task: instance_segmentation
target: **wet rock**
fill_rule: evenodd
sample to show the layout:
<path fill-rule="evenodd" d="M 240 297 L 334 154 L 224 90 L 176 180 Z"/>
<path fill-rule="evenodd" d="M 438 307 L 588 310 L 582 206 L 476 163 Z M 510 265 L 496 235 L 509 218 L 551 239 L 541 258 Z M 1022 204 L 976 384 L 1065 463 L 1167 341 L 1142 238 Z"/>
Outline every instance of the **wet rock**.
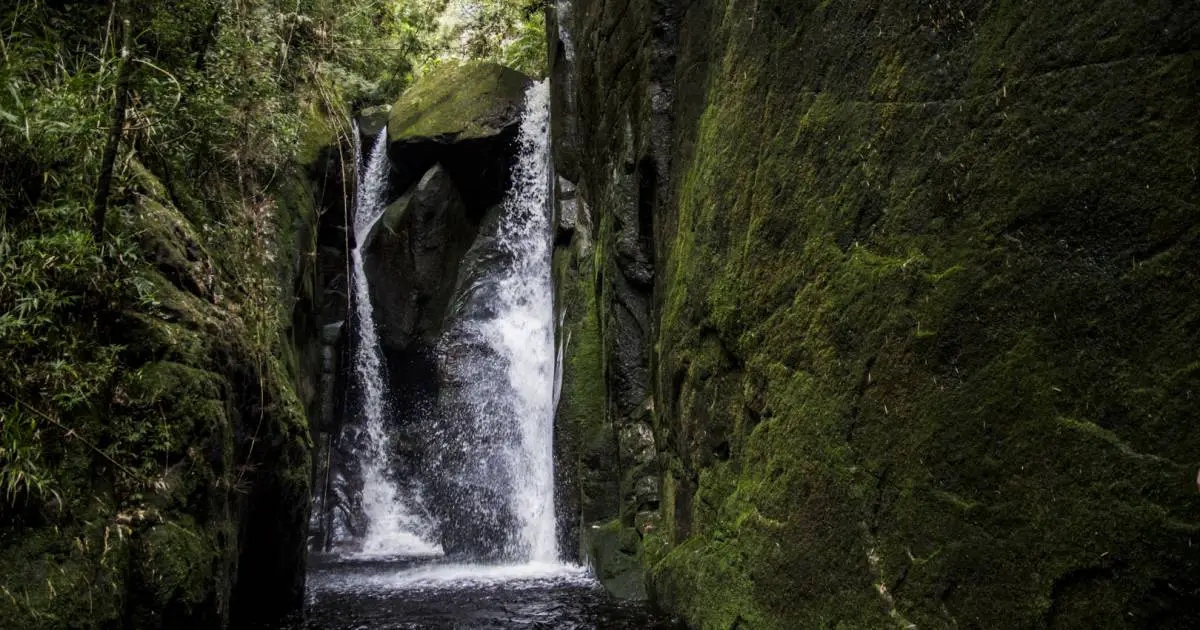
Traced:
<path fill-rule="evenodd" d="M 577 198 L 575 184 L 559 176 L 557 180 L 556 199 L 556 211 L 555 244 L 561 246 L 569 244 L 574 235 L 579 221 L 579 203 Z"/>
<path fill-rule="evenodd" d="M 463 256 L 444 335 L 438 347 L 439 398 L 436 431 L 428 436 L 426 447 L 438 468 L 428 481 L 439 498 L 433 505 L 443 546 L 448 553 L 477 558 L 497 557 L 510 545 L 509 535 L 515 515 L 511 514 L 506 493 L 497 490 L 512 482 L 503 478 L 506 442 L 497 439 L 489 420 L 509 418 L 513 412 L 508 406 L 506 363 L 478 333 L 477 323 L 493 318 L 499 296 L 495 270 L 511 259 L 499 238 L 502 206 L 494 206 L 487 214 L 469 251 Z M 495 387 L 494 395 L 486 395 L 488 387 Z"/>
<path fill-rule="evenodd" d="M 638 466 L 645 465 L 653 461 L 656 453 L 652 429 L 644 422 L 636 422 L 622 428 L 620 432 L 620 458 L 631 465 Z"/>
<path fill-rule="evenodd" d="M 367 147 L 373 146 L 380 133 L 386 133 L 391 107 L 390 105 L 385 105 L 363 109 L 355 118 L 362 141 L 362 146 Z"/>
<path fill-rule="evenodd" d="M 587 561 L 599 581 L 614 596 L 622 599 L 637 600 L 646 599 L 647 593 L 644 575 L 639 557 L 641 541 L 635 528 L 622 526 L 618 519 L 607 523 L 592 525 L 584 528 L 581 534 Z"/>
<path fill-rule="evenodd" d="M 340 337 L 345 323 L 344 321 L 337 321 L 325 325 L 321 329 L 320 338 L 321 344 L 330 345 L 336 344 Z"/>
<path fill-rule="evenodd" d="M 445 168 L 438 165 L 428 170 L 413 189 L 388 207 L 369 233 L 363 246 L 365 271 L 367 276 L 380 340 L 385 348 L 396 351 L 406 350 L 416 341 L 432 346 L 439 336 L 460 260 L 470 245 L 476 232 L 475 225 L 466 217 L 466 210 L 458 191 Z"/>

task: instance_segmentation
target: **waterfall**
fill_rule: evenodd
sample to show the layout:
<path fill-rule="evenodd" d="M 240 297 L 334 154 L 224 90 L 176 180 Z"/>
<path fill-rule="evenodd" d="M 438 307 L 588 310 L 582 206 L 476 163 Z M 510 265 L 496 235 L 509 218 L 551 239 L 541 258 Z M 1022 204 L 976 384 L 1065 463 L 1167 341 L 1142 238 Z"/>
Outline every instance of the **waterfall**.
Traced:
<path fill-rule="evenodd" d="M 362 465 L 363 485 L 361 495 L 362 506 L 366 521 L 366 534 L 362 541 L 362 553 L 374 555 L 422 555 L 439 552 L 436 547 L 424 541 L 419 533 L 427 529 L 421 520 L 408 509 L 390 473 L 391 449 L 386 419 L 389 413 L 387 383 L 364 264 L 363 249 L 372 228 L 385 209 L 389 165 L 387 157 L 387 133 L 385 129 L 379 135 L 364 166 L 360 163 L 355 203 L 354 230 L 355 243 L 351 252 L 353 301 L 358 324 L 353 352 L 353 370 L 361 392 L 359 425 L 364 429 L 364 439 L 357 456 Z"/>
<path fill-rule="evenodd" d="M 383 355 L 364 264 L 372 230 L 385 211 L 389 170 L 386 132 L 375 143 L 359 171 L 353 232 L 356 243 L 350 253 L 354 319 L 353 372 L 358 394 L 354 458 L 360 467 L 362 483 L 359 505 L 365 526 L 360 532 L 360 552 L 369 556 L 404 556 L 446 553 L 473 560 L 485 559 L 557 565 L 553 432 L 561 349 L 555 345 L 554 295 L 551 277 L 551 185 L 549 87 L 545 81 L 532 84 L 526 92 L 509 187 L 499 208 L 493 208 L 465 258 L 454 302 L 438 347 L 439 413 L 404 418 L 407 424 L 418 423 L 424 459 L 416 479 L 398 479 L 394 445 L 397 416 L 412 410 L 392 409 Z M 429 543 L 436 528 L 426 520 L 421 496 L 412 487 L 429 487 L 440 547 Z"/>
<path fill-rule="evenodd" d="M 452 388 L 444 398 L 438 426 L 433 432 L 443 440 L 440 474 L 445 476 L 441 500 L 451 503 L 452 513 L 446 520 L 478 555 L 497 555 L 511 562 L 556 563 L 558 558 L 554 504 L 553 427 L 557 353 L 554 341 L 554 303 L 551 279 L 551 234 L 549 127 L 549 86 L 543 81 L 528 88 L 517 140 L 517 153 L 510 184 L 493 234 L 478 241 L 489 253 L 483 257 L 492 262 L 474 268 L 455 308 L 455 322 L 442 339 L 442 361 Z"/>
<path fill-rule="evenodd" d="M 507 376 L 514 398 L 518 439 L 511 460 L 514 486 L 510 504 L 519 527 L 518 543 L 529 561 L 552 562 L 558 561 L 554 499 L 553 426 L 557 352 L 554 343 L 554 303 L 551 268 L 550 140 L 549 86 L 546 80 L 530 86 L 519 132 L 519 152 L 500 227 L 501 244 L 512 254 L 512 265 L 502 271 L 497 317 L 485 324 L 484 335 L 508 362 Z"/>

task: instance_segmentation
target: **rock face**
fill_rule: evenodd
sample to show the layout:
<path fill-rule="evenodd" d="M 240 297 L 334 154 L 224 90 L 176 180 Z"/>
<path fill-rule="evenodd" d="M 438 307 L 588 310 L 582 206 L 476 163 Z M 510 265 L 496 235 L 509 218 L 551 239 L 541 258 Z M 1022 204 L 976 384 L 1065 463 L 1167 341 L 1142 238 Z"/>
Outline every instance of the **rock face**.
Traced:
<path fill-rule="evenodd" d="M 698 627 L 1187 627 L 1200 624 L 1200 498 L 1194 486 L 1200 445 L 1192 420 L 1200 386 L 1197 259 L 1200 253 L 1195 65 L 1200 61 L 1200 8 L 1184 4 L 1106 3 L 820 3 L 789 0 L 614 3 L 581 0 L 551 19 L 556 164 L 560 177 L 560 217 L 578 216 L 574 230 L 561 230 L 556 262 L 567 352 L 559 423 L 566 503 L 586 527 L 604 525 L 590 556 L 600 564 L 644 567 L 654 597 Z M 627 569 L 597 572 L 617 585 Z"/>
<path fill-rule="evenodd" d="M 370 286 L 378 331 L 386 354 L 391 355 L 417 345 L 432 346 L 439 337 L 460 260 L 475 237 L 477 225 L 467 217 L 467 210 L 447 171 L 438 164 L 429 169 L 412 189 L 388 207 L 369 233 L 363 246 L 366 275 Z"/>

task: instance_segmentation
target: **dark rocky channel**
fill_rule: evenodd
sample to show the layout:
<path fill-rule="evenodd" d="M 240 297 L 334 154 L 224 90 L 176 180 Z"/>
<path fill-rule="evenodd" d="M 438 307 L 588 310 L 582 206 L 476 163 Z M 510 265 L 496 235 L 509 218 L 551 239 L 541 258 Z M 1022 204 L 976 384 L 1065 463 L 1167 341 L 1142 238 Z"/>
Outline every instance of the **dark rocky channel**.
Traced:
<path fill-rule="evenodd" d="M 582 569 L 535 565 L 515 566 L 459 565 L 440 558 L 409 558 L 357 560 L 319 554 L 311 558 L 304 618 L 295 619 L 278 630 L 512 629 L 517 628 L 568 630 L 575 629 L 633 630 L 680 629 L 686 627 L 644 602 L 622 601 L 611 596 Z"/>

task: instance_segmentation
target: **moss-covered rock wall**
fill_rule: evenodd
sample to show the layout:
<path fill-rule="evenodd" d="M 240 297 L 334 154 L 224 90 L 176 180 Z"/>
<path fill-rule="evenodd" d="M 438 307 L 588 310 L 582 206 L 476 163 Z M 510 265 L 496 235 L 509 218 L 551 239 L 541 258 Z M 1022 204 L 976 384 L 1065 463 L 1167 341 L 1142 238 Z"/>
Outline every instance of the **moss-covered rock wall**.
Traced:
<path fill-rule="evenodd" d="M 605 412 L 586 421 L 621 432 L 641 421 L 620 397 L 641 387 L 656 452 L 654 495 L 629 491 L 637 462 L 618 457 L 622 504 L 607 515 L 638 534 L 651 593 L 698 627 L 1186 627 L 1200 622 L 1200 494 L 1195 483 L 1200 456 L 1196 419 L 1200 232 L 1198 135 L 1200 12 L 1190 3 L 1116 1 L 1097 3 L 714 0 L 643 2 L 576 0 L 550 20 L 557 167 L 593 214 L 586 268 L 560 277 L 560 291 L 593 306 L 567 328 L 597 319 L 604 393 L 563 386 L 569 409 L 603 397 Z M 592 360 L 588 344 L 568 344 L 566 365 Z M 576 470 L 601 470 L 577 457 Z"/>
<path fill-rule="evenodd" d="M 233 4 L 199 0 L 170 3 L 136 0 L 116 3 L 39 3 L 0 8 L 4 20 L 0 144 L 5 154 L 0 186 L 0 438 L 0 628 L 215 628 L 273 623 L 302 604 L 311 472 L 310 420 L 319 417 L 323 369 L 319 335 L 327 281 L 343 265 L 322 255 L 318 236 L 345 191 L 339 148 L 349 129 L 342 92 L 316 69 L 311 17 L 280 12 L 300 8 L 264 0 Z M 291 55 L 266 41 L 281 41 L 289 36 Z"/>
<path fill-rule="evenodd" d="M 6 627 L 217 627 L 276 619 L 299 605 L 303 589 L 311 446 L 305 407 L 299 393 L 309 376 L 299 356 L 305 344 L 303 325 L 292 338 L 288 311 L 278 308 L 312 284 L 313 266 L 304 264 L 315 217 L 312 195 L 290 197 L 282 191 L 291 184 L 309 190 L 302 176 L 289 173 L 277 193 L 260 199 L 259 218 L 272 236 L 258 244 L 280 259 L 278 266 L 256 258 L 231 264 L 230 256 L 252 245 L 229 234 L 231 250 L 210 251 L 214 244 L 170 198 L 161 182 L 147 170 L 140 170 L 137 203 L 121 209 L 112 230 L 131 239 L 142 301 L 105 315 L 114 319 L 90 342 L 112 342 L 118 355 L 109 402 L 98 417 L 75 415 L 53 420 L 65 433 L 52 454 L 59 467 L 52 500 L 43 506 L 15 495 L 0 550 L 5 601 L 0 606 L 0 621 Z M 278 277 L 290 281 L 275 293 Z"/>

